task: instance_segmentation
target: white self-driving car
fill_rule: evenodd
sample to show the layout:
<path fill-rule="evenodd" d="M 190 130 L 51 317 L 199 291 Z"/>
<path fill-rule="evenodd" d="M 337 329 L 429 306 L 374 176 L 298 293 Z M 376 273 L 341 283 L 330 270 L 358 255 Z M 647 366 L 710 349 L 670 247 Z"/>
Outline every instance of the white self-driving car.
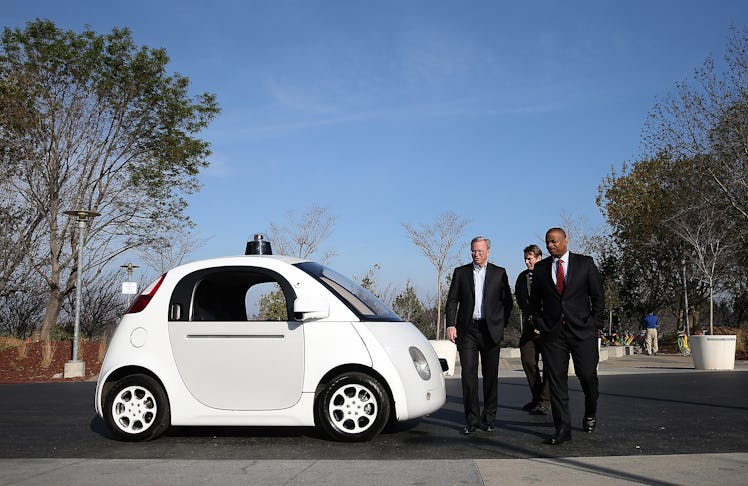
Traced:
<path fill-rule="evenodd" d="M 321 264 L 301 259 L 270 254 L 269 243 L 259 235 L 247 244 L 247 255 L 203 260 L 183 265 L 166 272 L 138 295 L 116 328 L 100 371 L 95 398 L 95 408 L 117 440 L 152 440 L 171 426 L 315 426 L 337 441 L 361 441 L 371 439 L 390 422 L 416 419 L 440 409 L 446 398 L 442 364 L 428 341 L 416 327 L 398 317 L 366 289 Z"/>

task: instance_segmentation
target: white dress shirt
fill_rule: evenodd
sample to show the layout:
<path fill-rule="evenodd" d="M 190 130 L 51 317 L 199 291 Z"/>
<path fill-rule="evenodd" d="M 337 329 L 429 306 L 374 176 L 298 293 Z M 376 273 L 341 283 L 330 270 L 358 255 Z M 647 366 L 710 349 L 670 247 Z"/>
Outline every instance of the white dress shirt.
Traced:
<path fill-rule="evenodd" d="M 483 267 L 473 264 L 474 290 L 475 300 L 475 304 L 473 312 L 473 319 L 483 319 L 483 293 L 486 271 L 486 266 Z"/>

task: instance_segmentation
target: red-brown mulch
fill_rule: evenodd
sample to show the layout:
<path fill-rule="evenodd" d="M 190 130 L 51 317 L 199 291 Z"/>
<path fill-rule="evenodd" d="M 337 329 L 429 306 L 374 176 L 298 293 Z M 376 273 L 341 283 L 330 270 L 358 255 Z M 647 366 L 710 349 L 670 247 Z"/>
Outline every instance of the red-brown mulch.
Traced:
<path fill-rule="evenodd" d="M 0 351 L 0 383 L 43 382 L 57 382 L 82 381 L 94 378 L 99 372 L 103 353 L 100 357 L 100 345 L 98 341 L 89 342 L 79 341 L 78 359 L 85 361 L 85 377 L 79 378 L 62 378 L 65 363 L 72 359 L 72 340 L 64 341 L 52 342 L 51 346 L 54 351 L 51 363 L 46 367 L 42 366 L 43 346 L 42 342 L 25 343 L 25 350 L 23 343 L 10 346 L 6 343 Z"/>

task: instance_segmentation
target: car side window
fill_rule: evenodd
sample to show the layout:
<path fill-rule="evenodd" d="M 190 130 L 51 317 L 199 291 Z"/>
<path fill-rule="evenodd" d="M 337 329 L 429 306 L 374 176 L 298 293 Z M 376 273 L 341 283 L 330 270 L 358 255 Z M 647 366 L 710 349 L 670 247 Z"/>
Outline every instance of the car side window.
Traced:
<path fill-rule="evenodd" d="M 277 320 L 286 321 L 291 314 L 289 306 L 295 297 L 290 285 L 277 273 L 265 269 L 236 267 L 224 267 L 198 271 L 184 277 L 175 288 L 170 302 L 169 321 L 220 321 Z"/>
<path fill-rule="evenodd" d="M 280 286 L 277 282 L 266 282 L 256 284 L 250 287 L 245 297 L 246 307 L 246 315 L 249 320 L 276 321 L 288 321 L 288 306 L 283 292 Z"/>

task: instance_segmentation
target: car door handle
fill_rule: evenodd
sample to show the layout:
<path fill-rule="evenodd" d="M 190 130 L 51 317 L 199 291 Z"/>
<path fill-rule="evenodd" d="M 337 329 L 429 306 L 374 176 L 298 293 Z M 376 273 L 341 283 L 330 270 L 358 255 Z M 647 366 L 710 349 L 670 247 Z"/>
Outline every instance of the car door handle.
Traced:
<path fill-rule="evenodd" d="M 189 339 L 232 339 L 236 338 L 241 339 L 266 338 L 275 339 L 281 339 L 285 337 L 285 335 L 279 334 L 188 334 L 186 337 Z"/>

